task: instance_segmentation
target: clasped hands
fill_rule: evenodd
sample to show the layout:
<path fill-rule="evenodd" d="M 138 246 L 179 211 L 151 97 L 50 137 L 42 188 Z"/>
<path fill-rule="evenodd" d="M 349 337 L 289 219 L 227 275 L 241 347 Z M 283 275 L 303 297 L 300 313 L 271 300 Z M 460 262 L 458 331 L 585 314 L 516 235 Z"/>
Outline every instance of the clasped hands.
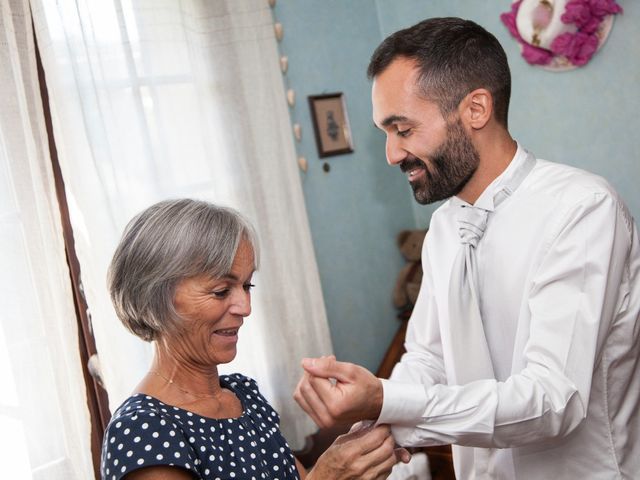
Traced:
<path fill-rule="evenodd" d="M 355 424 L 349 433 L 339 437 L 323 456 L 336 456 L 329 461 L 323 461 L 322 465 L 332 465 L 336 468 L 323 473 L 312 470 L 309 477 L 345 479 L 350 478 L 385 479 L 394 464 L 400 461 L 407 463 L 410 459 L 409 451 L 401 448 L 397 449 L 389 428 L 385 425 L 374 426 L 374 421 L 378 418 L 382 408 L 383 390 L 381 381 L 366 369 L 354 364 L 337 361 L 333 355 L 314 359 L 304 359 L 302 363 L 304 373 L 295 390 L 294 397 L 297 402 L 319 427 L 325 428 L 340 424 Z"/>

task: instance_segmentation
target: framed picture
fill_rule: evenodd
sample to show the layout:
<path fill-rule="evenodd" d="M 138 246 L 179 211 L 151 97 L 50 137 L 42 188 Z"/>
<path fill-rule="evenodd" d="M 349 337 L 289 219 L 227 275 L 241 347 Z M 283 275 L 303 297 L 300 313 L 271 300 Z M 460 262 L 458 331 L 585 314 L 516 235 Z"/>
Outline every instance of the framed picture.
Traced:
<path fill-rule="evenodd" d="M 346 105 L 343 93 L 331 93 L 333 94 L 313 95 L 308 97 L 314 129 L 319 158 L 353 152 L 350 128 L 346 109 Z"/>

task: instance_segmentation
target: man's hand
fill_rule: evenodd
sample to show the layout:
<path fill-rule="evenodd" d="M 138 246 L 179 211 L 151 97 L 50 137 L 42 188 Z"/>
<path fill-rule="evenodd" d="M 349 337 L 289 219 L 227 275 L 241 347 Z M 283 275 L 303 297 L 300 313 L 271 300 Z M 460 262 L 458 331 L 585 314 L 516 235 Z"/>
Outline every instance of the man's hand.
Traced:
<path fill-rule="evenodd" d="M 381 381 L 364 368 L 354 364 L 336 361 L 334 356 L 311 359 L 305 359 L 301 362 L 305 372 L 298 384 L 294 393 L 294 398 L 319 427 L 324 428 L 340 423 L 352 423 L 363 420 L 374 420 L 378 418 L 382 407 L 383 391 Z"/>

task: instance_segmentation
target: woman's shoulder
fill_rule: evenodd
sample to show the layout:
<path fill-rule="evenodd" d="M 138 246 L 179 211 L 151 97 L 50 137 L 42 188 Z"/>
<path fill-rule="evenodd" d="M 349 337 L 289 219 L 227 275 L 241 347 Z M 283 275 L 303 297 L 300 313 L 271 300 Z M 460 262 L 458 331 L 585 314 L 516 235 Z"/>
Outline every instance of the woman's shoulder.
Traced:
<path fill-rule="evenodd" d="M 267 402 L 260 391 L 257 382 L 253 378 L 237 373 L 225 375 L 220 375 L 221 385 L 233 391 L 236 395 L 240 395 L 246 399 L 254 399 L 263 402 Z"/>
<path fill-rule="evenodd" d="M 139 418 L 152 419 L 157 418 L 157 422 L 161 419 L 163 408 L 166 412 L 166 407 L 158 400 L 153 397 L 141 393 L 137 393 L 128 398 L 117 408 L 112 417 L 107 428 L 118 427 L 124 423 L 136 422 Z"/>
<path fill-rule="evenodd" d="M 102 456 L 102 469 L 103 475 L 116 473 L 122 475 L 144 466 L 159 465 L 165 465 L 170 461 L 175 465 L 188 470 L 194 470 L 195 458 L 182 429 L 166 415 L 168 406 L 153 397 L 142 394 L 137 394 L 130 397 L 116 410 L 107 427 L 103 441 Z"/>
<path fill-rule="evenodd" d="M 267 416 L 274 417 L 278 423 L 280 417 L 260 391 L 257 383 L 254 379 L 238 373 L 226 375 L 221 375 L 221 384 L 234 392 L 240 399 L 244 405 L 254 411 L 261 417 L 261 412 L 269 414 Z"/>

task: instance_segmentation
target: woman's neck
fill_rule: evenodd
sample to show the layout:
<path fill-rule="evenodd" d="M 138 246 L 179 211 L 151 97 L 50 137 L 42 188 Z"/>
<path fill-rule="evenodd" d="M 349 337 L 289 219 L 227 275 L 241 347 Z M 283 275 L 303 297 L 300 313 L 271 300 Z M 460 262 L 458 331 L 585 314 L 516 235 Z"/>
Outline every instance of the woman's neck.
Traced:
<path fill-rule="evenodd" d="M 172 350 L 163 343 L 156 342 L 154 357 L 149 373 L 155 377 L 160 383 L 194 397 L 215 397 L 221 394 L 222 390 L 220 383 L 217 365 L 199 365 L 178 352 Z"/>

